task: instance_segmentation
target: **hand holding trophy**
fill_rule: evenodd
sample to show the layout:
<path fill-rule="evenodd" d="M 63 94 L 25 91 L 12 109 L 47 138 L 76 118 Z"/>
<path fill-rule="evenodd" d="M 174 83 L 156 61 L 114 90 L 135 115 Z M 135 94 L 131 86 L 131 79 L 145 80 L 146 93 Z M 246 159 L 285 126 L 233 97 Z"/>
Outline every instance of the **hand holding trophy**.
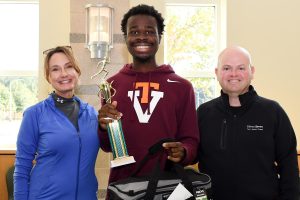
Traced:
<path fill-rule="evenodd" d="M 113 121 L 107 124 L 107 130 L 113 155 L 113 159 L 111 162 L 111 168 L 116 167 L 127 164 L 134 163 L 135 161 L 133 156 L 129 156 L 128 154 L 126 145 L 122 128 L 121 121 L 120 119 L 116 120 L 112 119 Z M 106 80 L 106 76 L 108 75 L 108 72 L 105 67 L 108 62 L 108 60 L 106 56 L 105 58 L 98 63 L 97 66 L 98 68 L 100 65 L 100 70 L 91 77 L 92 79 L 101 74 L 104 73 L 104 77 L 101 77 L 100 84 L 98 85 L 99 89 L 98 96 L 103 99 L 104 99 L 106 103 L 110 103 L 112 102 L 111 98 L 115 95 L 116 91 L 112 86 L 112 82 L 110 83 L 109 84 Z"/>

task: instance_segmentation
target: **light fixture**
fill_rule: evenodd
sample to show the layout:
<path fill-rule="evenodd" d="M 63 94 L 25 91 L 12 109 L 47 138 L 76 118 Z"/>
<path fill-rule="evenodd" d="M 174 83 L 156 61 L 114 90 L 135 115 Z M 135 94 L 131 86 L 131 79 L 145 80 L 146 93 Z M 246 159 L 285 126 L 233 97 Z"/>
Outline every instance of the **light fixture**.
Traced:
<path fill-rule="evenodd" d="M 112 28 L 113 24 L 113 9 L 111 6 L 104 4 L 89 4 L 85 6 L 86 12 L 86 48 L 90 49 L 91 54 L 91 58 L 108 59 L 110 50 L 113 46 L 113 32 Z"/>

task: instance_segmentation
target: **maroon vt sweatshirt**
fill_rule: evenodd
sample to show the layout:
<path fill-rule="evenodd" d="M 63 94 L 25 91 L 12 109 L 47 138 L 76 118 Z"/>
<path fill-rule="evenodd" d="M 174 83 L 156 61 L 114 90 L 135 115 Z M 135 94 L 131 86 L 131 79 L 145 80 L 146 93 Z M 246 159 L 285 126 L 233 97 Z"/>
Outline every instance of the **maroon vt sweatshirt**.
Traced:
<path fill-rule="evenodd" d="M 131 64 L 127 64 L 116 74 L 106 81 L 113 82 L 112 87 L 116 89 L 116 93 L 112 100 L 117 102 L 117 110 L 123 114 L 121 120 L 125 139 L 129 155 L 134 157 L 136 163 L 113 168 L 111 170 L 109 182 L 111 182 L 129 177 L 146 154 L 149 147 L 163 138 L 173 138 L 178 141 L 182 142 L 186 151 L 186 156 L 183 162 L 184 166 L 194 161 L 197 151 L 199 139 L 198 127 L 196 117 L 195 97 L 193 88 L 190 82 L 175 74 L 171 66 L 167 65 L 163 65 L 150 72 L 145 73 L 134 71 Z M 109 140 L 107 132 L 99 131 L 101 148 L 107 152 L 111 151 Z M 144 175 L 149 173 L 157 160 L 154 156 L 137 175 Z M 166 162 L 161 162 L 162 168 Z"/>

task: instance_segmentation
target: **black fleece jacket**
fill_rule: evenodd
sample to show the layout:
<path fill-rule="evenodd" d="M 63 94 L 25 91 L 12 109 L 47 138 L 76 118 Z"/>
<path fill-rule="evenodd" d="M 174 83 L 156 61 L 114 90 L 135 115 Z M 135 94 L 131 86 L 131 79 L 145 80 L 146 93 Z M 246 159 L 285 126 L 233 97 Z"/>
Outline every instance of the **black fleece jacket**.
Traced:
<path fill-rule="evenodd" d="M 198 121 L 200 136 L 200 144 L 198 152 L 199 166 L 199 170 L 210 175 L 212 179 L 212 187 L 214 200 L 268 200 L 279 199 L 298 200 L 299 190 L 299 183 L 296 144 L 296 137 L 288 116 L 282 108 L 277 102 L 258 96 L 253 87 L 249 86 L 249 92 L 239 96 L 242 107 L 230 107 L 229 102 L 228 95 L 221 92 L 221 96 L 215 99 L 203 104 L 197 109 Z"/>

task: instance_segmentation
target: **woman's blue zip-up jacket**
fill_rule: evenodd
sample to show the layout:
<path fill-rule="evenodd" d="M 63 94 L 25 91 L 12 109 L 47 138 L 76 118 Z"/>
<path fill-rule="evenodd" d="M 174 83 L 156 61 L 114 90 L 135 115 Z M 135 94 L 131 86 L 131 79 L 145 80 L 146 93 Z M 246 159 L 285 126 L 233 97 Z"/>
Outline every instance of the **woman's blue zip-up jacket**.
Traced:
<path fill-rule="evenodd" d="M 24 113 L 24 115 L 18 135 L 14 177 L 14 194 L 15 200 L 96 200 L 97 196 L 98 185 L 94 169 L 96 159 L 100 145 L 97 133 L 98 125 L 97 114 L 94 108 L 81 100 L 77 97 L 73 97 L 79 102 L 78 131 L 70 120 L 59 110 L 56 107 L 51 94 L 47 99 L 27 109 Z M 33 168 L 33 160 L 36 160 Z"/>

